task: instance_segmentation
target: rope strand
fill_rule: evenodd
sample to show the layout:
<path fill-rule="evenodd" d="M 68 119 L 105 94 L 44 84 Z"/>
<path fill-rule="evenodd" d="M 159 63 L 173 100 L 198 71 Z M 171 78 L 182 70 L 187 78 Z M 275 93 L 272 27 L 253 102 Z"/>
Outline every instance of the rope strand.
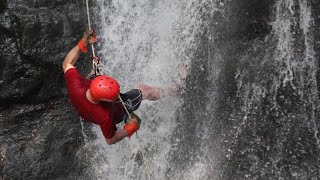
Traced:
<path fill-rule="evenodd" d="M 120 95 L 118 96 L 120 100 L 120 101 L 122 104 L 129 118 L 130 119 L 131 119 L 131 115 L 125 105 Z"/>
<path fill-rule="evenodd" d="M 86 0 L 86 5 L 87 15 L 88 25 L 88 29 L 91 30 L 90 14 L 89 11 L 89 4 L 88 0 Z M 95 51 L 93 44 L 91 44 L 93 59 L 93 64 L 95 69 L 99 68 L 97 67 L 98 65 L 95 61 L 95 56 L 96 58 Z M 119 98 L 129 118 L 131 119 L 131 116 L 122 99 L 119 94 Z M 100 72 L 98 71 L 98 75 L 100 75 Z M 97 71 L 97 70 L 95 70 L 95 74 Z"/>
<path fill-rule="evenodd" d="M 90 31 L 91 29 L 91 24 L 90 19 L 89 6 L 88 0 L 86 0 L 86 7 L 87 13 L 88 27 Z"/>
<path fill-rule="evenodd" d="M 91 30 L 91 24 L 90 17 L 89 8 L 89 4 L 88 0 L 86 0 L 86 4 L 87 14 L 88 25 L 88 29 Z M 95 50 L 93 44 L 91 44 L 92 52 L 92 53 L 95 58 Z"/>

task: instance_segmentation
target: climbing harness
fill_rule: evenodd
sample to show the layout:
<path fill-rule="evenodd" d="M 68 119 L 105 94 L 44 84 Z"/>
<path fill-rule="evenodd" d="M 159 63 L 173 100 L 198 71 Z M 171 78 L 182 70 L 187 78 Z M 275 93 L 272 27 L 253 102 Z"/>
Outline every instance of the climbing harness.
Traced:
<path fill-rule="evenodd" d="M 94 56 L 92 58 L 92 65 L 94 72 L 94 76 L 98 76 L 102 74 L 100 74 L 102 66 L 100 63 L 100 59 L 98 57 Z"/>
<path fill-rule="evenodd" d="M 122 99 L 120 95 L 119 94 L 119 98 L 127 114 L 129 118 L 130 119 L 131 119 L 131 115 L 128 110 Z"/>
<path fill-rule="evenodd" d="M 92 54 L 92 65 L 94 72 L 94 76 L 97 76 L 102 75 L 101 72 L 102 64 L 101 66 L 99 57 L 96 56 L 95 51 L 93 44 L 91 44 Z M 86 0 L 87 19 L 88 21 L 88 29 L 91 30 L 91 25 L 89 9 L 89 5 L 88 0 Z M 118 96 L 127 114 L 129 118 L 130 119 L 131 119 L 131 115 L 128 110 L 123 101 L 120 95 Z"/>

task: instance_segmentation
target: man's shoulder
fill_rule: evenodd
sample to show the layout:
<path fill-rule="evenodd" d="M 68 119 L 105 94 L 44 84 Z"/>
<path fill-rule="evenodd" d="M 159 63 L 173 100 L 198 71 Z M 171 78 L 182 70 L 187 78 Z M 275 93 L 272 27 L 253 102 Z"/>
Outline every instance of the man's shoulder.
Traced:
<path fill-rule="evenodd" d="M 81 77 L 81 76 L 76 68 L 72 68 L 68 69 L 64 74 L 65 79 L 66 78 L 73 77 L 78 76 L 76 77 Z"/>
<path fill-rule="evenodd" d="M 89 86 L 91 83 L 91 81 L 87 79 L 80 74 L 76 68 L 71 68 L 69 69 L 65 72 L 64 77 L 67 83 L 67 84 L 73 82 L 77 81 L 79 83 L 83 84 L 85 86 Z"/>
<path fill-rule="evenodd" d="M 78 73 L 77 69 L 73 68 L 66 71 L 64 78 L 65 76 L 65 79 L 69 96 L 69 98 L 75 102 L 84 103 L 81 101 L 84 101 L 86 92 L 90 85 L 90 81 L 88 80 L 87 80 Z"/>

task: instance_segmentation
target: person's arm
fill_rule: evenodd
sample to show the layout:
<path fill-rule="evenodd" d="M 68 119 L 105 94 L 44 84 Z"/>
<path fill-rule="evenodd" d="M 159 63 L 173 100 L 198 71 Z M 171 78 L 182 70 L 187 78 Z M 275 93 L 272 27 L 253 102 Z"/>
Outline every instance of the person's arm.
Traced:
<path fill-rule="evenodd" d="M 81 52 L 87 53 L 87 45 L 96 42 L 96 36 L 94 31 L 93 30 L 89 30 L 85 32 L 83 37 L 75 47 L 68 53 L 64 60 L 62 66 L 65 73 L 69 68 L 74 68 L 74 65 L 77 61 Z"/>
<path fill-rule="evenodd" d="M 116 132 L 112 138 L 108 139 L 106 139 L 107 143 L 110 145 L 114 144 L 120 141 L 126 137 L 128 137 L 130 138 L 134 132 L 135 132 L 139 129 L 141 120 L 140 119 L 138 116 L 133 113 L 131 115 L 131 119 L 124 125 L 123 129 Z"/>
<path fill-rule="evenodd" d="M 126 137 L 128 136 L 127 130 L 126 132 L 124 129 L 120 129 L 122 130 L 117 131 L 112 138 L 108 139 L 106 139 L 108 145 L 111 145 L 116 143 L 120 141 Z"/>
<path fill-rule="evenodd" d="M 63 62 L 63 66 L 62 64 L 64 72 L 65 73 L 68 69 L 73 68 L 74 68 L 74 65 L 78 59 L 81 52 L 80 48 L 77 46 L 75 46 L 67 55 L 64 61 Z"/>

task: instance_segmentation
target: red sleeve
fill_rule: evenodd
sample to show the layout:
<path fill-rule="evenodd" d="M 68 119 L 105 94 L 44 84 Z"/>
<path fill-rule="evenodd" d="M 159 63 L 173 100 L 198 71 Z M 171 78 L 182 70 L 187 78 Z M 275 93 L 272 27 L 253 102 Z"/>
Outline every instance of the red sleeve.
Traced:
<path fill-rule="evenodd" d="M 67 70 L 64 75 L 65 80 L 67 85 L 70 85 L 75 83 L 78 84 L 84 84 L 85 86 L 89 86 L 91 82 L 91 81 L 85 78 L 80 74 L 76 68 L 71 68 Z"/>
<path fill-rule="evenodd" d="M 64 74 L 64 77 L 66 80 L 74 78 L 79 78 L 81 76 L 78 72 L 76 68 L 72 68 L 68 69 Z"/>
<path fill-rule="evenodd" d="M 104 121 L 104 123 L 100 124 L 100 127 L 103 134 L 106 139 L 108 139 L 112 138 L 117 130 L 117 128 L 111 120 L 109 121 Z"/>

